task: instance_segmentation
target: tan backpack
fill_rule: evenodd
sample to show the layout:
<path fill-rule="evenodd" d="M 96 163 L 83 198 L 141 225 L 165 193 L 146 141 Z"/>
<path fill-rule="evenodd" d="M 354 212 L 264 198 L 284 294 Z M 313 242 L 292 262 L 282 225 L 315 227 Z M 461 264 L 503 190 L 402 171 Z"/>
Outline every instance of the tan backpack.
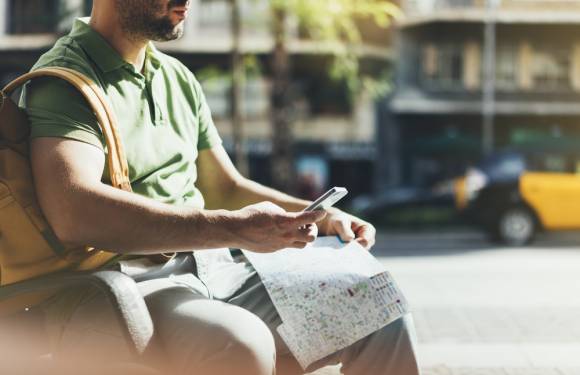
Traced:
<path fill-rule="evenodd" d="M 13 90 L 34 78 L 44 76 L 58 77 L 67 81 L 79 90 L 93 109 L 105 137 L 108 151 L 107 158 L 112 185 L 123 190 L 132 191 L 128 176 L 128 168 L 112 111 L 99 87 L 85 76 L 71 69 L 58 67 L 40 69 L 26 74 L 9 83 L 0 93 L 0 285 L 9 284 L 54 272 L 69 270 L 89 270 L 101 266 L 117 255 L 92 248 L 67 248 L 60 244 L 44 217 L 36 199 L 29 158 L 28 147 L 30 129 L 26 115 L 8 96 Z M 13 312 L 38 303 L 47 297 L 46 293 L 1 303 L 0 315 Z"/>

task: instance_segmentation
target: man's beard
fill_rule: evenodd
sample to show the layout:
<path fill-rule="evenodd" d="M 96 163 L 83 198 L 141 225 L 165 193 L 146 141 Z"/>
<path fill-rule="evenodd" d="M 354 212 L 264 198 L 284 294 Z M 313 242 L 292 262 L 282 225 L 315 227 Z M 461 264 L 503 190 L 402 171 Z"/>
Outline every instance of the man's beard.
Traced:
<path fill-rule="evenodd" d="M 166 10 L 158 0 L 116 0 L 115 5 L 123 31 L 131 38 L 139 40 L 144 39 L 158 41 L 166 41 L 178 39 L 183 35 L 183 22 L 174 25 L 168 14 L 170 9 L 176 6 L 185 6 L 188 0 L 169 0 Z M 163 13 L 163 17 L 158 15 Z"/>

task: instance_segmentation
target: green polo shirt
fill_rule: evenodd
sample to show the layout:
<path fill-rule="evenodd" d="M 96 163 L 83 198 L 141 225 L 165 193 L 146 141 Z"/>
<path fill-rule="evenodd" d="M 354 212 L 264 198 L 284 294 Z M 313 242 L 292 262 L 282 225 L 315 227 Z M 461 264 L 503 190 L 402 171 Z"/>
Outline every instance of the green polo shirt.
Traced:
<path fill-rule="evenodd" d="M 139 72 L 127 62 L 95 31 L 88 24 L 88 19 L 77 19 L 69 34 L 59 39 L 51 50 L 45 53 L 34 66 L 33 70 L 43 67 L 56 66 L 71 68 L 85 74 L 100 86 L 106 95 L 116 115 L 129 167 L 129 175 L 134 192 L 166 203 L 202 207 L 204 203 L 202 195 L 195 186 L 197 176 L 196 161 L 199 151 L 221 143 L 220 138 L 212 121 L 210 111 L 199 84 L 191 72 L 177 60 L 158 51 L 152 44 L 148 45 L 143 72 Z M 95 116 L 80 93 L 66 82 L 55 78 L 40 78 L 27 86 L 21 99 L 21 106 L 25 107 L 31 126 L 31 137 L 61 137 L 88 143 L 106 152 L 104 140 Z M 102 181 L 109 182 L 108 171 L 106 167 Z"/>

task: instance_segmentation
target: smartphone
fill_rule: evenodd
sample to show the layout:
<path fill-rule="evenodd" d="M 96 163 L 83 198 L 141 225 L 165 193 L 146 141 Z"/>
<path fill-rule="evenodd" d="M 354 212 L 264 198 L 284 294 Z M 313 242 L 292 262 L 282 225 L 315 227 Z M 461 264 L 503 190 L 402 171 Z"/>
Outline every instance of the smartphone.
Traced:
<path fill-rule="evenodd" d="M 348 193 L 347 189 L 343 187 L 333 187 L 317 199 L 310 205 L 303 210 L 304 211 L 326 210 L 332 206 L 341 199 Z"/>

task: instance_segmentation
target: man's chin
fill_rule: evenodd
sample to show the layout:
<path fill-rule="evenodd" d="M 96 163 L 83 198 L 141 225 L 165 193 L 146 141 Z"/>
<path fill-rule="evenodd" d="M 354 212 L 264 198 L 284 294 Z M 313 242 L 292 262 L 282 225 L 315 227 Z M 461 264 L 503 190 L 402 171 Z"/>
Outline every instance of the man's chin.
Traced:
<path fill-rule="evenodd" d="M 165 34 L 156 36 L 153 40 L 159 42 L 163 42 L 175 40 L 180 38 L 183 36 L 184 32 L 183 22 L 179 23 L 174 29 L 169 32 Z"/>

